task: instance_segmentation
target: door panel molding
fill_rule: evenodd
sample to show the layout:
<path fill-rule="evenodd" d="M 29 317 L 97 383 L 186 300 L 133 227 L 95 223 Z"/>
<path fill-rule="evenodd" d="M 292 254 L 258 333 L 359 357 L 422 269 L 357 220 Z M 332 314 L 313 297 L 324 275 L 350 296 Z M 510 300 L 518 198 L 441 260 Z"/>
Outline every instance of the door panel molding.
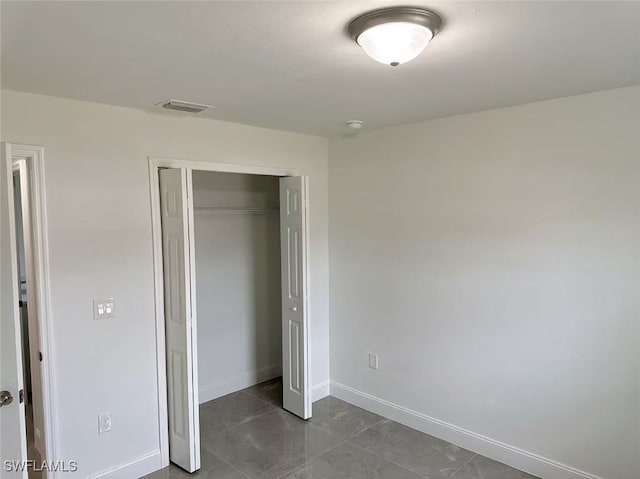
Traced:
<path fill-rule="evenodd" d="M 308 329 L 308 223 L 308 177 L 298 177 L 280 178 L 281 230 L 282 292 L 283 350 L 283 385 L 283 402 L 284 408 L 304 419 L 311 417 L 312 411 L 312 402 L 308 369 L 309 362 Z"/>
<path fill-rule="evenodd" d="M 161 215 L 164 279 L 165 283 L 164 296 L 166 311 L 165 332 L 168 370 L 167 383 L 169 414 L 169 433 L 170 459 L 188 472 L 194 472 L 200 468 L 200 448 L 196 326 L 197 322 L 193 292 L 195 288 L 193 256 L 194 252 L 193 238 L 192 198 L 189 194 L 190 170 L 180 168 L 160 170 L 160 190 L 162 194 Z"/>

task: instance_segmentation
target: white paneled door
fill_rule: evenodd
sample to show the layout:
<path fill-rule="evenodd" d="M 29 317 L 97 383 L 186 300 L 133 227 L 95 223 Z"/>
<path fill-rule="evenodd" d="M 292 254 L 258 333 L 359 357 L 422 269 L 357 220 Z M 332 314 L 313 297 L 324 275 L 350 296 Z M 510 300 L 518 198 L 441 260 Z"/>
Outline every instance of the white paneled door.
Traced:
<path fill-rule="evenodd" d="M 167 378 L 170 460 L 187 471 L 192 472 L 200 468 L 199 425 L 199 411 L 198 407 L 195 305 L 193 214 L 191 187 L 191 170 L 183 168 L 159 170 L 163 261 Z"/>
<path fill-rule="evenodd" d="M 23 383 L 21 337 L 18 302 L 18 284 L 15 224 L 13 205 L 12 172 L 10 161 L 11 154 L 9 145 L 3 145 L 0 169 L 0 392 L 0 457 L 3 461 L 0 465 L 0 477 L 27 479 L 27 470 L 20 469 L 19 462 L 27 459 L 25 416 L 24 404 L 21 398 Z"/>
<path fill-rule="evenodd" d="M 304 419 L 311 417 L 312 408 L 311 393 L 309 386 L 310 380 L 307 370 L 308 360 L 308 293 L 307 262 L 307 210 L 308 200 L 307 193 L 308 177 L 288 177 L 280 179 L 280 202 L 282 281 L 282 314 L 283 328 L 282 332 L 283 348 L 283 405 L 285 409 Z"/>

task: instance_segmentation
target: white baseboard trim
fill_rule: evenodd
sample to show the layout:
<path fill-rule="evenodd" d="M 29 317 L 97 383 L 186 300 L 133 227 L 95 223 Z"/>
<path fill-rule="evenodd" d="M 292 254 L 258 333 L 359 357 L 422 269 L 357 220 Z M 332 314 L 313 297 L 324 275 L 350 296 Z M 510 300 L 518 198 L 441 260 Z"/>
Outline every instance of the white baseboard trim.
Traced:
<path fill-rule="evenodd" d="M 544 479 L 604 479 L 598 476 L 501 442 L 434 418 L 336 382 L 331 380 L 330 385 L 331 395 L 364 409 L 423 432 L 434 436 Z"/>
<path fill-rule="evenodd" d="M 138 458 L 115 467 L 111 468 L 89 477 L 91 479 L 137 479 L 152 472 L 156 471 L 162 468 L 161 453 L 157 450 L 144 455 Z"/>
<path fill-rule="evenodd" d="M 326 397 L 330 395 L 330 382 L 331 381 L 327 380 L 312 387 L 312 402 L 315 402 Z"/>
<path fill-rule="evenodd" d="M 210 384 L 199 387 L 199 400 L 200 404 L 204 403 L 260 383 L 278 377 L 282 375 L 282 370 L 281 365 L 273 365 L 251 371 L 223 380 Z"/>

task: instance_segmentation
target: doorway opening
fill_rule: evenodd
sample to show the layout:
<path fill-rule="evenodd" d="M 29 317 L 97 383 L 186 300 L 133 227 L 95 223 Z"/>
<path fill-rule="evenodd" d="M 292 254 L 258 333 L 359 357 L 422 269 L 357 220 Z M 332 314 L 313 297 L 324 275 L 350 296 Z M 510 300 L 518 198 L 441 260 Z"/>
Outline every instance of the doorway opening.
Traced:
<path fill-rule="evenodd" d="M 190 472 L 200 469 L 200 436 L 207 434 L 207 420 L 201 430 L 200 411 L 209 401 L 282 376 L 282 408 L 304 419 L 311 417 L 311 392 L 309 387 L 308 332 L 308 179 L 292 173 L 263 168 L 151 159 L 150 163 L 154 222 L 154 257 L 156 268 L 156 290 L 161 437 L 161 452 L 164 466 L 171 462 Z"/>
<path fill-rule="evenodd" d="M 27 459 L 37 465 L 42 463 L 42 459 L 45 455 L 44 434 L 44 403 L 42 391 L 42 382 L 40 336 L 36 295 L 35 294 L 35 273 L 33 265 L 31 202 L 30 203 L 28 165 L 25 159 L 15 159 L 12 164 L 15 225 L 17 275 L 18 279 L 17 289 L 19 293 L 20 333 L 22 344 L 23 388 L 20 399 L 24 400 L 26 426 L 25 431 L 27 442 Z M 29 479 L 41 477 L 34 467 L 29 470 Z"/>
<path fill-rule="evenodd" d="M 196 300 L 198 356 L 197 360 L 199 404 L 204 403 L 265 381 L 281 377 L 282 372 L 281 281 L 279 196 L 279 179 L 273 176 L 199 171 L 193 171 L 194 240 L 196 273 Z"/>
<path fill-rule="evenodd" d="M 54 432 L 50 351 L 50 341 L 48 315 L 48 270 L 44 189 L 43 148 L 5 143 L 3 147 L 2 189 L 8 193 L 2 202 L 2 215 L 7 218 L 6 229 L 2 235 L 3 251 L 11 265 L 2 271 L 3 299 L 9 307 L 3 310 L 2 330 L 3 348 L 1 356 L 2 368 L 2 434 L 0 438 L 2 458 L 26 464 L 19 476 L 32 479 L 51 476 L 46 465 L 55 455 L 53 440 Z M 14 339 L 10 345 L 4 337 Z"/>

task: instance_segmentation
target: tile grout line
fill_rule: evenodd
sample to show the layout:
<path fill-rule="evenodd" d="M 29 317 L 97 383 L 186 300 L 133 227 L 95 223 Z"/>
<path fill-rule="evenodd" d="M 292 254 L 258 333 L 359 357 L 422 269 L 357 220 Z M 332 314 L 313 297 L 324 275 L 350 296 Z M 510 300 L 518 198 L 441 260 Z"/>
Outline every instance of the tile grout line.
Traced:
<path fill-rule="evenodd" d="M 247 420 L 226 428 L 222 429 L 211 436 L 212 437 L 218 436 L 218 435 L 231 430 L 275 411 L 280 411 L 278 410 L 286 411 L 282 405 L 278 406 L 264 400 L 245 391 L 248 389 L 264 383 L 259 383 L 244 389 L 233 392 L 221 397 L 213 399 L 202 404 L 207 404 L 211 402 L 214 402 L 227 396 L 234 394 L 241 394 L 249 398 L 257 400 L 266 405 L 273 408 L 263 413 L 253 417 Z M 268 380 L 267 382 L 272 380 Z M 202 431 L 201 436 L 202 438 Z"/>
<path fill-rule="evenodd" d="M 391 419 L 385 418 L 381 416 L 383 418 L 375 424 L 369 427 L 348 439 L 348 443 L 352 445 L 373 455 L 377 457 L 380 457 L 388 462 L 400 467 L 413 473 L 421 477 L 426 477 L 405 465 L 400 464 L 388 458 L 383 456 L 372 450 L 364 446 L 361 446 L 351 441 L 356 438 L 368 430 L 380 424 L 385 421 L 392 421 Z M 432 479 L 427 477 L 425 479 Z"/>
<path fill-rule="evenodd" d="M 353 435 L 348 436 L 346 439 L 318 424 L 314 424 L 308 420 L 299 419 L 320 430 L 342 440 L 333 447 L 315 456 L 311 457 L 303 463 L 277 477 L 280 479 L 305 467 L 323 455 L 346 443 L 375 456 L 378 456 L 376 452 L 366 447 L 356 444 L 351 440 L 386 421 L 395 422 L 391 419 L 378 415 L 381 419 Z M 216 433 L 211 436 L 212 438 L 220 435 L 252 421 L 277 411 L 281 411 L 291 415 L 297 417 L 280 406 L 275 405 L 249 393 L 244 390 L 237 391 L 245 396 L 259 401 L 273 408 L 246 421 L 227 428 Z M 379 456 L 390 463 L 409 471 L 421 477 L 429 478 L 407 466 L 401 464 L 382 456 Z M 474 452 L 473 455 L 452 473 L 448 478 L 452 478 L 457 473 L 478 455 Z M 252 479 L 234 466 L 219 458 L 221 460 L 236 470 L 249 479 Z M 434 446 L 428 445 L 429 449 L 441 454 L 445 455 Z M 217 455 L 201 444 L 207 451 L 218 457 Z M 421 433 L 427 436 L 433 437 L 425 433 Z"/>
<path fill-rule="evenodd" d="M 469 459 L 457 469 L 448 477 L 451 478 L 452 478 L 462 469 L 474 459 L 479 455 L 476 453 L 474 453 L 472 457 Z"/>
<path fill-rule="evenodd" d="M 311 457 L 303 463 L 277 477 L 280 479 L 301 469 L 333 450 L 345 444 L 349 444 L 370 454 L 377 456 L 375 452 L 352 442 L 351 440 L 372 428 L 386 421 L 393 421 L 383 416 L 378 415 L 380 419 L 358 432 L 345 438 L 320 425 L 312 423 L 308 420 L 299 419 L 305 422 L 309 425 L 342 440 L 338 444 L 319 454 Z M 252 421 L 277 411 L 281 411 L 296 417 L 298 417 L 286 410 L 281 406 L 277 406 L 249 393 L 245 390 L 235 391 L 249 398 L 255 399 L 273 408 L 272 409 L 243 422 L 219 431 L 211 436 L 212 438 L 220 435 Z M 254 479 L 244 473 L 236 467 L 226 461 L 210 450 L 201 443 L 201 447 L 241 474 L 249 479 Z M 403 465 L 383 457 L 381 458 L 403 469 L 416 474 L 421 477 L 425 476 Z M 459 470 L 458 468 L 453 474 Z"/>
<path fill-rule="evenodd" d="M 304 420 L 307 424 L 342 440 L 338 444 L 319 454 L 310 458 L 302 464 L 285 473 L 276 479 L 282 479 L 286 476 L 295 472 L 307 466 L 322 456 L 339 447 L 345 444 L 355 445 L 349 441 L 354 437 L 375 426 L 386 420 L 386 418 L 378 415 L 381 419 L 373 424 L 358 432 L 345 438 L 326 428 L 318 424 L 314 424 L 308 420 Z M 289 411 L 282 409 L 286 412 Z"/>
<path fill-rule="evenodd" d="M 348 436 L 345 440 L 348 441 L 353 438 L 363 433 L 369 429 L 376 426 L 386 420 L 388 419 L 375 413 L 370 413 L 370 412 L 351 404 L 341 400 L 333 396 L 329 395 L 322 399 L 331 398 L 336 399 L 345 403 L 354 408 L 360 409 L 364 411 L 374 415 L 380 417 L 380 419 L 374 423 L 366 427 L 362 430 L 354 434 Z M 340 436 L 334 432 L 318 424 L 310 423 L 335 436 L 342 438 L 342 436 Z M 317 403 L 323 399 L 316 401 Z"/>
<path fill-rule="evenodd" d="M 280 406 L 279 407 L 252 395 L 244 390 L 240 390 L 235 392 L 243 394 L 247 397 L 258 400 L 263 403 L 273 408 L 272 409 L 243 422 L 219 431 L 211 436 L 212 438 L 234 429 L 245 424 L 247 424 L 259 418 L 278 411 L 297 417 Z M 320 454 L 311 457 L 303 463 L 278 477 L 279 479 L 300 469 L 307 465 L 324 454 L 334 449 L 347 442 L 348 440 L 317 425 L 305 420 L 298 418 L 311 426 L 341 440 L 338 444 L 325 451 Z M 208 452 L 218 458 L 224 463 L 236 470 L 248 479 L 254 479 L 223 459 L 205 446 L 201 440 L 201 448 L 204 448 Z"/>
<path fill-rule="evenodd" d="M 246 391 L 249 389 L 263 383 L 258 383 L 258 384 L 235 392 L 238 393 L 242 393 L 246 396 L 256 399 L 274 408 L 273 410 L 279 410 L 284 411 L 295 416 L 295 414 L 289 412 L 281 405 L 277 406 L 263 399 Z M 388 419 L 382 416 L 378 415 L 381 419 L 380 420 L 353 435 L 346 438 L 345 441 L 348 441 L 352 438 L 375 426 Z M 312 423 L 308 420 L 301 419 L 316 427 L 341 439 L 342 437 L 320 425 Z M 268 411 L 247 421 L 225 429 L 225 430 L 219 432 L 224 432 L 257 418 L 267 414 L 273 411 Z M 330 395 L 325 397 L 330 397 L 334 399 L 339 399 Z M 346 403 L 351 406 L 360 409 L 356 406 Z M 272 380 L 268 380 L 267 382 Z M 215 399 L 211 401 L 217 400 Z M 319 400 L 315 402 L 321 401 Z"/>
<path fill-rule="evenodd" d="M 398 424 L 418 432 L 423 435 L 427 436 L 468 451 L 472 453 L 471 457 L 467 460 L 450 475 L 446 477 L 451 478 L 461 469 L 474 459 L 478 454 L 474 452 L 438 438 L 413 428 L 411 428 L 389 418 L 384 417 L 379 422 L 367 428 L 349 439 L 350 443 L 377 456 L 376 452 L 363 446 L 359 446 L 350 440 L 361 435 L 366 431 L 385 421 L 387 421 Z M 432 479 L 427 476 L 425 476 L 419 472 L 414 470 L 407 466 L 396 462 L 387 458 L 383 459 L 402 467 L 418 475 L 427 479 Z M 433 445 L 427 445 L 427 447 L 437 453 L 446 457 L 446 454 L 441 451 Z"/>
<path fill-rule="evenodd" d="M 298 466 L 295 467 L 289 471 L 282 474 L 276 479 L 282 479 L 286 476 L 290 474 L 294 473 L 315 461 L 325 454 L 326 454 L 344 444 L 349 442 L 348 438 L 341 441 L 341 442 L 318 455 L 310 457 L 308 460 Z M 329 432 L 325 430 L 321 428 L 324 432 Z"/>
<path fill-rule="evenodd" d="M 364 446 L 359 445 L 353 442 L 352 439 L 356 438 L 368 430 L 385 421 L 397 422 L 387 418 L 384 418 L 377 423 L 369 427 L 348 439 L 348 443 L 367 452 L 383 459 L 391 463 L 426 479 L 432 479 L 428 476 L 426 476 L 410 467 L 399 463 L 393 460 L 378 454 L 377 452 Z M 448 478 L 450 478 L 478 455 L 474 452 L 471 457 L 452 473 Z M 426 446 L 429 448 L 440 454 L 444 455 L 443 453 L 432 446 Z M 420 433 L 429 436 L 431 436 L 425 433 Z"/>
<path fill-rule="evenodd" d="M 220 460 L 220 461 L 229 466 L 234 470 L 238 472 L 244 477 L 248 479 L 253 479 L 247 474 L 246 474 L 242 471 L 216 454 L 211 452 L 207 450 L 208 452 Z"/>
<path fill-rule="evenodd" d="M 246 391 L 249 389 L 257 386 L 264 383 L 259 383 L 257 384 L 249 387 L 238 391 L 236 392 L 242 393 L 247 396 L 258 400 L 270 406 L 278 407 L 282 407 L 282 405 L 280 406 L 276 406 L 273 404 L 259 397 L 248 392 Z"/>
<path fill-rule="evenodd" d="M 246 424 L 251 422 L 254 420 L 280 410 L 281 409 L 275 408 L 258 415 L 251 418 L 243 422 L 239 423 L 235 425 L 221 430 L 215 433 L 210 436 L 211 438 L 216 437 L 221 434 L 232 430 Z M 201 443 L 202 441 L 202 430 L 201 432 Z"/>
<path fill-rule="evenodd" d="M 373 424 L 369 426 L 355 434 L 349 437 L 349 440 L 353 438 L 362 434 L 372 428 L 380 424 L 386 420 L 388 420 L 380 415 L 381 419 L 380 420 Z"/>
<path fill-rule="evenodd" d="M 356 436 L 354 435 L 349 437 L 345 438 L 325 428 L 318 424 L 314 424 L 308 420 L 303 420 L 310 426 L 311 426 L 341 440 L 338 444 L 317 455 L 311 457 L 306 461 L 298 466 L 295 467 L 289 471 L 284 473 L 276 479 L 281 479 L 288 475 L 296 472 L 307 466 L 322 456 L 339 447 L 349 442 L 350 438 Z M 373 425 L 368 427 L 361 431 L 356 434 L 357 435 L 370 427 L 372 427 L 382 421 L 384 418 L 377 422 Z M 292 414 L 287 411 L 283 409 L 282 410 L 290 414 Z"/>
<path fill-rule="evenodd" d="M 311 422 L 307 420 L 310 424 L 316 427 L 321 429 L 326 432 L 341 439 L 344 439 L 344 441 L 348 441 L 353 438 L 361 434 L 371 428 L 379 424 L 385 420 L 384 418 L 379 421 L 367 427 L 361 431 L 358 432 L 345 438 L 326 428 L 318 424 L 312 423 Z"/>
<path fill-rule="evenodd" d="M 405 465 L 403 465 L 392 460 L 364 447 L 354 443 L 349 440 L 349 444 L 353 446 L 377 457 L 392 464 L 397 466 L 418 476 L 422 478 L 429 479 L 433 479 L 420 473 L 416 471 Z"/>
<path fill-rule="evenodd" d="M 250 393 L 246 392 L 246 388 L 245 390 L 241 390 L 237 392 L 244 394 L 247 397 L 258 400 L 259 401 L 266 405 L 271 407 L 275 410 L 284 409 L 282 404 L 278 405 L 268 402 L 267 401 L 263 399 L 253 395 Z"/>
<path fill-rule="evenodd" d="M 346 444 L 372 455 L 425 479 L 430 479 L 430 477 L 414 469 L 410 466 L 401 464 L 367 447 L 354 443 L 354 439 L 385 422 L 395 423 L 407 427 L 389 418 L 377 415 L 380 419 L 354 434 L 343 436 L 322 425 L 313 423 L 309 420 L 304 420 L 284 409 L 282 405 L 276 405 L 272 402 L 252 394 L 246 388 L 235 392 L 244 397 L 256 400 L 270 409 L 249 419 L 218 431 L 210 436 L 211 440 L 221 435 L 270 414 L 277 412 L 285 413 L 296 419 L 304 422 L 308 425 L 340 440 L 337 444 L 318 454 L 305 458 L 304 454 L 300 458 L 302 463 L 276 477 L 282 479 L 303 469 L 316 462 L 323 456 Z M 222 458 L 202 444 L 202 448 L 243 477 L 249 479 L 260 479 L 246 473 Z M 480 455 L 471 451 L 467 451 L 473 454 L 446 478 L 452 479 L 465 467 Z M 431 437 L 446 444 L 455 446 L 455 444 L 440 439 L 412 428 L 408 428 L 427 436 Z M 427 448 L 439 454 L 446 456 L 437 446 L 428 443 Z M 221 398 L 215 398 L 212 402 Z M 356 408 L 358 406 L 350 405 Z"/>
<path fill-rule="evenodd" d="M 205 403 L 200 404 L 200 406 L 205 405 L 211 403 L 228 396 L 235 394 L 242 394 L 247 397 L 258 400 L 263 403 L 275 408 L 279 407 L 251 393 L 247 392 L 248 390 L 266 382 L 269 382 L 273 380 L 268 380 L 263 382 L 262 382 L 246 388 L 235 391 L 205 402 Z"/>
<path fill-rule="evenodd" d="M 354 443 L 350 440 L 362 434 L 366 431 L 376 426 L 389 419 L 379 415 L 380 419 L 357 433 L 349 436 L 340 443 L 319 455 L 312 458 L 309 461 L 278 477 L 278 479 L 283 479 L 286 475 L 297 471 L 323 455 L 331 451 L 344 444 L 348 444 L 360 449 L 370 454 L 376 455 L 374 451 L 369 450 Z M 311 423 L 308 423 L 330 434 L 342 439 L 344 438 L 340 436 L 320 425 Z M 411 472 L 415 472 L 406 467 L 384 458 L 383 459 Z M 422 475 L 418 474 L 422 477 Z"/>

